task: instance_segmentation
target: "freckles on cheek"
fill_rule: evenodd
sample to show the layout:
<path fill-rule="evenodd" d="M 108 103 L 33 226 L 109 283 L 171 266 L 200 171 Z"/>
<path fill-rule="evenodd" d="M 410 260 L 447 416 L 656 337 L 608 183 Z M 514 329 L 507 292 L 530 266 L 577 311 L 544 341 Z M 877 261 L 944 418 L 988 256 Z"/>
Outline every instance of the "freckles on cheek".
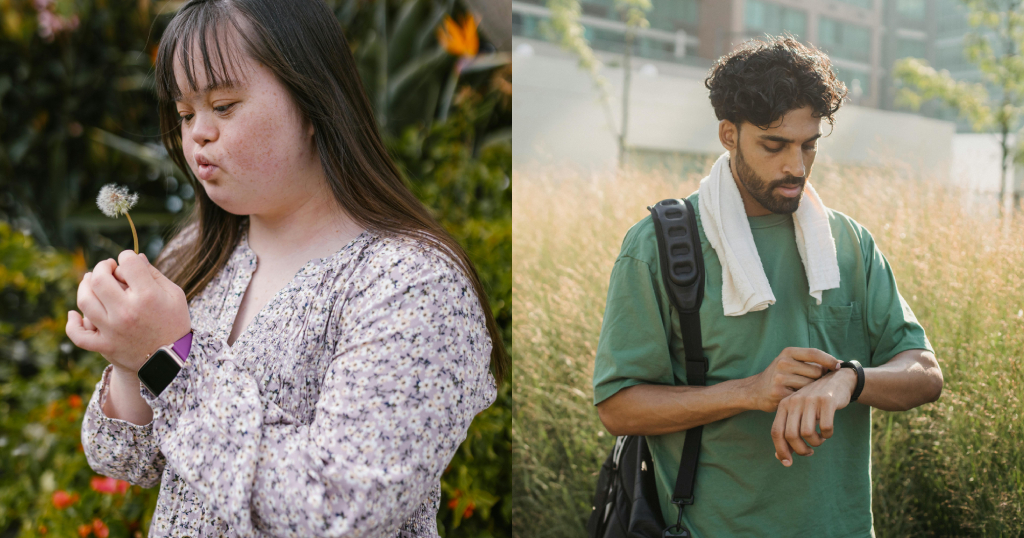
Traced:
<path fill-rule="evenodd" d="M 287 142 L 283 137 L 284 133 L 281 125 L 273 121 L 258 119 L 245 126 L 231 152 L 234 157 L 234 163 L 241 168 L 258 174 L 275 175 L 286 171 L 292 161 Z"/>

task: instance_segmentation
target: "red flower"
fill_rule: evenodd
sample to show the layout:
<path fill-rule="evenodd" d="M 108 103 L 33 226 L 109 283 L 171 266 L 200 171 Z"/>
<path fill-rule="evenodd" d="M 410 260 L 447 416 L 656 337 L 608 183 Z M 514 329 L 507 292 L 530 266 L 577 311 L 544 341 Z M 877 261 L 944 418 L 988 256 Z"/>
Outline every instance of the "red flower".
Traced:
<path fill-rule="evenodd" d="M 467 507 L 463 514 L 463 518 L 466 519 L 470 518 L 473 514 L 473 511 L 476 505 L 472 502 L 470 502 Z"/>
<path fill-rule="evenodd" d="M 75 503 L 79 498 L 78 493 L 70 494 L 63 490 L 57 490 L 52 496 L 52 503 L 57 509 L 62 510 Z"/>
<path fill-rule="evenodd" d="M 108 538 L 109 534 L 109 529 L 100 519 L 96 518 L 93 522 L 92 528 L 97 538 Z"/>
<path fill-rule="evenodd" d="M 93 490 L 102 493 L 108 494 L 119 493 L 123 494 L 127 491 L 129 484 L 125 481 L 103 476 L 96 476 L 91 479 L 90 485 Z"/>
<path fill-rule="evenodd" d="M 450 509 L 454 510 L 458 504 L 459 500 L 461 496 L 461 492 L 459 489 L 455 489 L 453 493 L 453 498 L 449 501 L 448 506 Z"/>
<path fill-rule="evenodd" d="M 82 398 L 76 394 L 72 394 L 68 399 L 68 403 L 70 407 L 76 409 L 81 407 L 82 403 Z"/>
<path fill-rule="evenodd" d="M 39 534 L 43 535 L 47 534 L 48 530 L 46 526 L 42 524 L 40 524 L 37 530 Z"/>
<path fill-rule="evenodd" d="M 85 538 L 92 533 L 92 527 L 88 524 L 81 524 L 77 530 L 78 534 L 81 538 Z"/>

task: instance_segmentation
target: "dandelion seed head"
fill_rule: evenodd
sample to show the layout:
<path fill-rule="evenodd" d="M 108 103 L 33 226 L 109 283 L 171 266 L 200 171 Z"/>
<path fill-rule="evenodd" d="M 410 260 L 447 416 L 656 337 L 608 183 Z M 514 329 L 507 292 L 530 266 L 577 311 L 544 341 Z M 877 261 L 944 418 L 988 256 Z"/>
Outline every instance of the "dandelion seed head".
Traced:
<path fill-rule="evenodd" d="M 128 188 L 123 186 L 118 186 L 114 184 L 107 184 L 102 187 L 97 198 L 97 204 L 100 209 L 106 216 L 115 218 L 131 209 L 138 202 L 138 195 L 133 193 L 129 193 Z"/>

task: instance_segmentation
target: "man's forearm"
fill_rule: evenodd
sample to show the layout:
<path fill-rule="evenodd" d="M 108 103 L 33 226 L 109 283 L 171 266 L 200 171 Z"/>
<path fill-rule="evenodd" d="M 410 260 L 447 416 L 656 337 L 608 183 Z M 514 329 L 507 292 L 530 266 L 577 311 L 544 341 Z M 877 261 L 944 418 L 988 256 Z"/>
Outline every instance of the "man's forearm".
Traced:
<path fill-rule="evenodd" d="M 923 350 L 908 350 L 898 354 L 886 363 L 878 367 L 865 368 L 865 384 L 857 402 L 888 411 L 903 411 L 938 400 L 943 384 L 943 377 L 935 356 L 930 352 Z M 852 370 L 846 370 L 846 375 L 853 374 Z"/>
<path fill-rule="evenodd" d="M 681 431 L 727 418 L 755 408 L 751 398 L 748 379 L 726 381 L 710 386 L 672 386 L 647 384 L 637 385 L 621 390 L 597 406 L 600 418 L 610 433 L 614 435 L 659 435 Z"/>

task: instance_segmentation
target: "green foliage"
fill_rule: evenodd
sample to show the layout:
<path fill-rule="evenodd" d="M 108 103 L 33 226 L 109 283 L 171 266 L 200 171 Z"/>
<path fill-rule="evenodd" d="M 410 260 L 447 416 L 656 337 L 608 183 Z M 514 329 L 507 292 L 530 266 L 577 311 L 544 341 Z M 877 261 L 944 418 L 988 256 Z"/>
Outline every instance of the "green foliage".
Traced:
<path fill-rule="evenodd" d="M 129 529 L 144 528 L 156 502 L 156 491 L 132 487 L 124 494 L 102 494 L 90 488 L 91 479 L 96 476 L 87 465 L 79 440 L 82 413 L 105 362 L 100 355 L 75 348 L 64 337 L 67 310 L 75 307 L 75 290 L 85 268 L 81 253 L 69 254 L 38 247 L 31 237 L 12 230 L 8 224 L 0 222 L 0 337 L 0 485 L 0 529 L 21 530 L 21 536 L 41 536 L 43 527 L 50 536 L 75 536 L 77 527 L 97 519 L 109 527 L 111 536 L 129 536 Z M 79 497 L 78 501 L 63 510 L 53 504 L 53 494 L 59 490 Z"/>
<path fill-rule="evenodd" d="M 133 217 L 141 229 L 143 245 L 155 239 L 174 218 L 165 208 L 167 198 L 175 194 L 161 171 L 136 158 L 94 142 L 91 133 L 99 131 L 157 141 L 156 101 L 149 88 L 151 65 L 147 39 L 153 19 L 148 2 L 119 2 L 116 9 L 107 8 L 104 0 L 61 1 L 55 4 L 57 18 L 78 20 L 77 27 L 58 30 L 48 40 L 44 34 L 47 9 L 37 10 L 42 1 L 11 0 L 0 3 L 4 23 L 0 28 L 0 218 L 29 231 L 43 245 L 70 249 L 81 244 L 87 260 L 116 255 L 122 245 L 131 243 L 130 231 L 121 223 L 101 216 L 92 202 L 101 185 L 110 182 L 127 183 L 144 198 Z"/>
<path fill-rule="evenodd" d="M 985 86 L 981 84 L 954 80 L 947 70 L 937 71 L 923 60 L 915 58 L 903 58 L 894 64 L 893 75 L 902 82 L 897 95 L 897 103 L 918 111 L 924 102 L 936 99 L 957 110 L 971 121 L 975 129 L 979 131 L 991 126 L 993 121 L 992 111 L 988 104 L 989 96 Z"/>
<path fill-rule="evenodd" d="M 977 66 L 995 95 L 991 96 L 983 85 L 954 81 L 946 70 L 938 72 L 921 59 L 908 58 L 898 61 L 894 66 L 894 77 L 898 84 L 897 104 L 918 110 L 923 102 L 934 99 L 960 112 L 961 116 L 969 118 L 976 131 L 995 129 L 1001 134 L 1003 176 L 1010 161 L 1024 159 L 1024 138 L 1020 138 L 1016 148 L 1009 147 L 1009 134 L 1019 129 L 1024 118 L 1024 58 L 1020 55 L 1024 47 L 1024 3 L 1020 0 L 960 0 L 967 6 L 972 30 L 964 38 L 965 56 Z M 1001 196 L 1005 208 L 1013 207 L 1012 179 L 1001 181 Z"/>

